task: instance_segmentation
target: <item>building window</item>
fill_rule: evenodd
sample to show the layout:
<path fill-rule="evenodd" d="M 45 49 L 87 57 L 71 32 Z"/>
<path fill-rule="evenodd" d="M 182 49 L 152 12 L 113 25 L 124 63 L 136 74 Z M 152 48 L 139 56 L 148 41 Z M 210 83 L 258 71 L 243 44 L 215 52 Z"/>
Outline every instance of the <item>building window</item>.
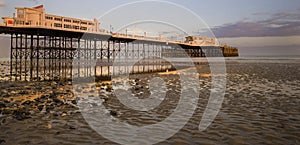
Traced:
<path fill-rule="evenodd" d="M 24 14 L 18 14 L 18 16 L 16 17 L 20 18 L 24 18 Z"/>
<path fill-rule="evenodd" d="M 79 29 L 79 26 L 77 26 L 73 25 L 73 29 Z"/>
<path fill-rule="evenodd" d="M 58 21 L 62 21 L 62 18 L 54 18 L 54 20 Z"/>
<path fill-rule="evenodd" d="M 79 23 L 81 22 L 77 20 L 73 20 L 73 23 Z"/>
<path fill-rule="evenodd" d="M 87 30 L 87 27 L 80 27 L 80 30 Z"/>
<path fill-rule="evenodd" d="M 25 15 L 24 10 L 25 9 L 18 9 L 17 14 L 18 18 L 24 18 L 24 13 Z"/>
<path fill-rule="evenodd" d="M 49 16 L 44 17 L 48 20 L 53 20 L 53 17 Z"/>
<path fill-rule="evenodd" d="M 56 23 L 54 23 L 54 27 L 62 27 L 62 24 Z"/>
<path fill-rule="evenodd" d="M 18 9 L 18 14 L 24 14 L 24 9 Z"/>
<path fill-rule="evenodd" d="M 72 28 L 72 26 L 67 24 L 64 24 L 64 28 Z"/>
<path fill-rule="evenodd" d="M 71 22 L 71 20 L 69 19 L 64 19 L 64 22 Z"/>
<path fill-rule="evenodd" d="M 81 22 L 81 24 L 87 25 L 87 22 Z"/>
<path fill-rule="evenodd" d="M 24 25 L 24 21 L 15 21 L 16 24 L 19 24 Z"/>
<path fill-rule="evenodd" d="M 94 23 L 89 22 L 88 24 L 90 25 L 94 25 Z"/>

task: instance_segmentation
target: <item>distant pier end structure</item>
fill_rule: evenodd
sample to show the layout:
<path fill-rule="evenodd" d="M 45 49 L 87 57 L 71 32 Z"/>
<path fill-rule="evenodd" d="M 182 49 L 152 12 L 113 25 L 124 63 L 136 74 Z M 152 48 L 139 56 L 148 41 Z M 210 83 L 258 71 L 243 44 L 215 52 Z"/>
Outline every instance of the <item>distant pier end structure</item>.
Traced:
<path fill-rule="evenodd" d="M 221 56 L 228 57 L 232 57 L 237 56 L 239 55 L 238 50 L 236 47 L 232 47 L 227 45 L 220 45 L 217 40 L 218 39 L 205 36 L 187 36 L 185 42 L 185 43 L 190 45 L 193 46 L 200 46 L 200 49 L 204 49 L 206 50 L 205 52 L 210 54 L 212 54 L 207 56 L 215 56 L 214 53 L 215 49 L 221 49 L 223 55 Z"/>
<path fill-rule="evenodd" d="M 41 5 L 33 8 L 21 7 L 17 7 L 13 17 L 2 17 L 3 21 L 0 25 L 0 34 L 9 34 L 11 37 L 11 51 L 10 55 L 11 61 L 11 75 L 13 79 L 20 80 L 31 80 L 71 78 L 74 74 L 74 60 L 79 59 L 90 59 L 97 60 L 96 66 L 83 68 L 85 69 L 80 68 L 75 72 L 78 77 L 90 75 L 93 76 L 109 76 L 124 72 L 139 73 L 146 72 L 163 71 L 168 69 L 172 69 L 172 65 L 158 58 L 171 57 L 181 57 L 185 55 L 192 57 L 201 57 L 238 56 L 238 49 L 230 46 L 222 45 L 220 46 L 215 38 L 200 36 L 187 36 L 185 42 L 173 41 L 158 37 L 150 37 L 125 34 L 108 32 L 100 28 L 100 22 L 96 19 L 90 20 L 86 20 L 49 14 L 46 14 L 44 7 Z M 130 70 L 121 64 L 119 68 L 112 67 L 113 62 L 119 61 L 120 62 L 128 61 L 131 59 L 143 59 Z M 184 49 L 184 54 L 180 51 Z"/>

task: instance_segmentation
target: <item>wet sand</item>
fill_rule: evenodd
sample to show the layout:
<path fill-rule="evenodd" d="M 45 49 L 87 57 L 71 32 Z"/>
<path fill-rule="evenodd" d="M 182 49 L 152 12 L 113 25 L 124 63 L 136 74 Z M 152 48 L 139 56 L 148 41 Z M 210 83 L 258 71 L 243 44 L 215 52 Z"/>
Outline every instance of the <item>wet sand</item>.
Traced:
<path fill-rule="evenodd" d="M 211 77 L 209 67 L 204 63 L 197 65 L 201 87 L 198 106 L 193 116 L 190 120 L 180 131 L 170 138 L 165 141 L 157 144 L 270 144 L 299 144 L 300 128 L 300 65 L 299 60 L 284 60 L 280 61 L 260 60 L 229 60 L 226 62 L 227 72 L 227 81 L 226 92 L 222 107 L 214 122 L 204 131 L 199 131 L 198 126 L 209 98 Z M 179 75 L 175 72 L 162 73 L 142 74 L 131 76 L 130 83 L 132 86 L 131 92 L 138 98 L 146 98 L 149 94 L 149 79 L 156 77 L 160 77 L 165 80 L 168 89 L 166 97 L 160 106 L 150 111 L 134 111 L 121 104 L 113 94 L 111 83 L 105 82 L 94 84 L 95 89 L 83 88 L 80 90 L 73 88 L 71 82 L 1 82 L 0 90 L 1 94 L 0 101 L 0 144 L 115 144 L 101 136 L 88 125 L 79 111 L 76 100 L 74 96 L 74 91 L 78 91 L 82 92 L 89 91 L 93 91 L 104 101 L 103 105 L 107 108 L 107 117 L 111 117 L 119 121 L 127 122 L 132 125 L 141 126 L 156 123 L 162 120 L 172 113 L 178 102 L 180 90 Z M 90 102 L 89 107 L 97 107 L 98 104 Z M 97 97 L 95 96 L 85 96 L 88 97 Z M 118 128 L 110 128 L 114 130 Z"/>

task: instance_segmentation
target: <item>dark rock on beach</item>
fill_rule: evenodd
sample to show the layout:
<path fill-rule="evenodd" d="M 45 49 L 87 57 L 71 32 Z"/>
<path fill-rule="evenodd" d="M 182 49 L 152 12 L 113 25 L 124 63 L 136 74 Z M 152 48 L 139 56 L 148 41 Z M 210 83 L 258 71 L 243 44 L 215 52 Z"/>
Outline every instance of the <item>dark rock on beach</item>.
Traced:
<path fill-rule="evenodd" d="M 39 111 L 42 111 L 44 107 L 44 105 L 38 105 L 37 107 Z"/>
<path fill-rule="evenodd" d="M 0 103 L 0 108 L 5 108 L 7 106 L 3 103 Z"/>
<path fill-rule="evenodd" d="M 21 121 L 25 119 L 32 118 L 28 115 L 30 115 L 30 113 L 23 111 L 25 110 L 17 109 L 19 110 L 15 110 L 13 113 L 13 117 L 18 120 Z"/>
<path fill-rule="evenodd" d="M 112 110 L 110 112 L 111 117 L 112 116 L 117 116 L 118 114 L 116 111 Z"/>
<path fill-rule="evenodd" d="M 6 143 L 6 141 L 2 139 L 0 139 L 0 144 Z"/>

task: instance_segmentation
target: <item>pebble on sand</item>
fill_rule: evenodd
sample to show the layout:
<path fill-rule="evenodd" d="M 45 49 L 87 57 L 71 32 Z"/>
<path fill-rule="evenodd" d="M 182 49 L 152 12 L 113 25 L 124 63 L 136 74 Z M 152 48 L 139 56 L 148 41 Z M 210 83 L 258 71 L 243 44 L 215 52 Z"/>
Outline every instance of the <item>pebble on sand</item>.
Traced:
<path fill-rule="evenodd" d="M 67 114 L 66 113 L 62 113 L 61 116 L 62 117 L 67 116 Z"/>
<path fill-rule="evenodd" d="M 51 129 L 52 127 L 51 123 L 50 125 L 49 123 L 46 127 L 46 128 Z"/>

